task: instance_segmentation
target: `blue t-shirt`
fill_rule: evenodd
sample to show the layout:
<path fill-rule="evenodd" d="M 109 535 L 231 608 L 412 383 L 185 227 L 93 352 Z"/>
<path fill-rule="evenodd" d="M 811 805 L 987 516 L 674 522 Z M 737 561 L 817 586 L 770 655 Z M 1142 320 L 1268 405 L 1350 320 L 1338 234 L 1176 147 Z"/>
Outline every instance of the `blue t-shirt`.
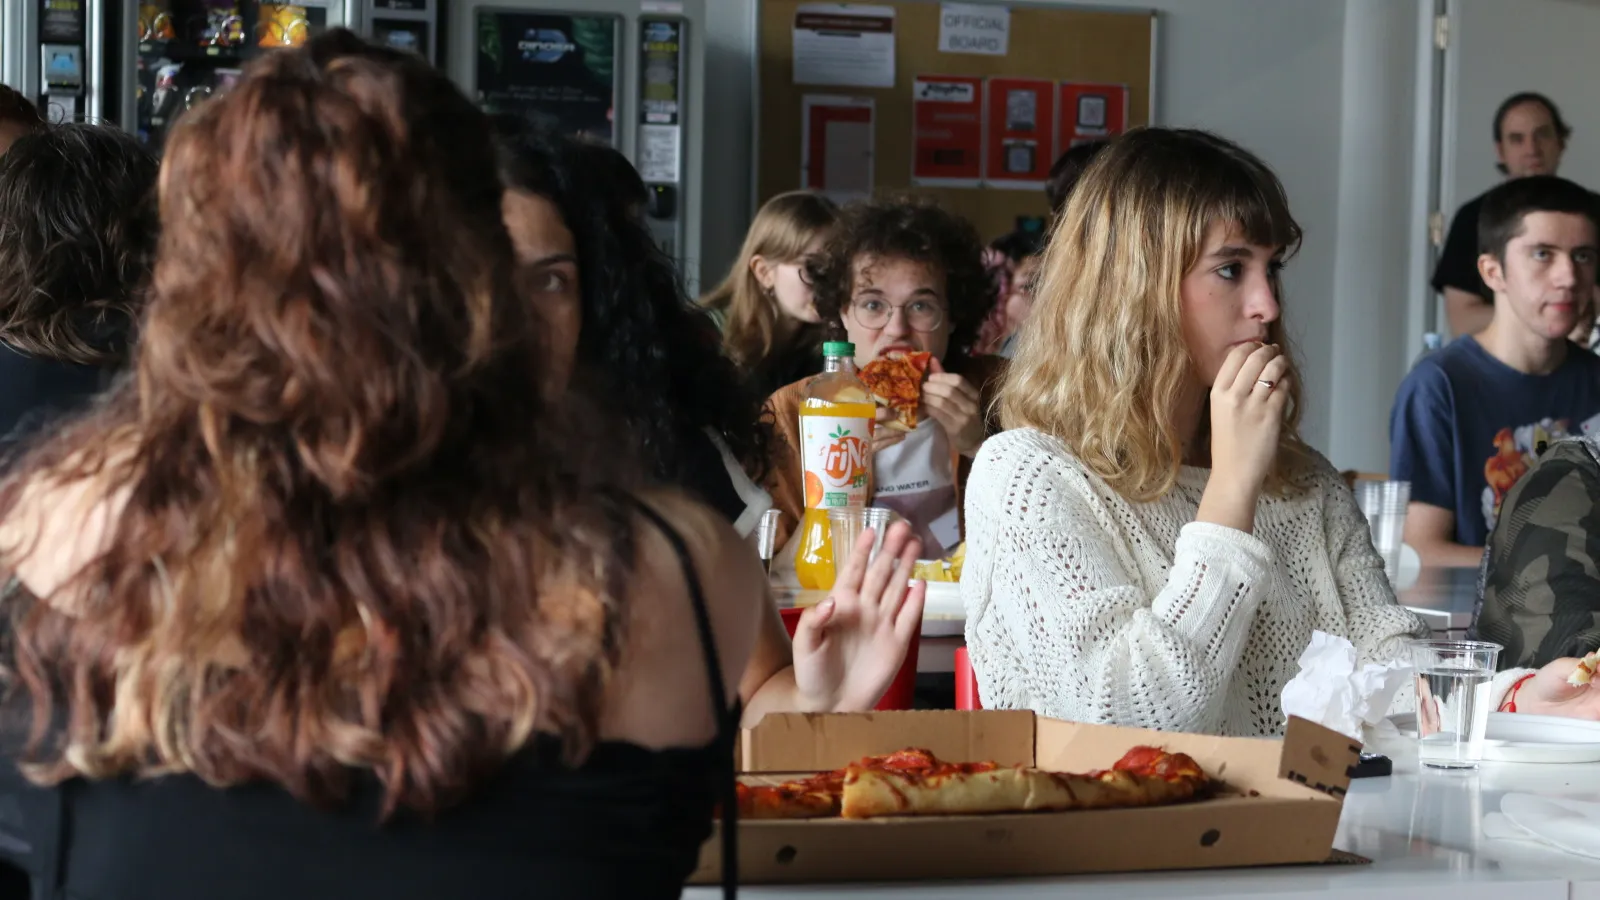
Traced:
<path fill-rule="evenodd" d="M 1524 374 L 1495 359 L 1471 336 L 1459 338 L 1418 363 L 1401 384 L 1391 416 L 1391 478 L 1411 482 L 1410 500 L 1454 511 L 1457 544 L 1484 547 L 1506 493 L 1535 462 L 1537 446 L 1580 431 L 1600 411 L 1600 357 L 1573 344 L 1560 368 L 1547 375 Z"/>

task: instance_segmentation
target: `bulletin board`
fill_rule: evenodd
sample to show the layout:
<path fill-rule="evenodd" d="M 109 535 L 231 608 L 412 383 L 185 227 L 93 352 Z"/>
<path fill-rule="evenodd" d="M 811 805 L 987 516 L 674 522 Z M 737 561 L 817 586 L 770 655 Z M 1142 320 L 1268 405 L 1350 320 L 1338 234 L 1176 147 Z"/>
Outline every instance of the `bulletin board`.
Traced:
<path fill-rule="evenodd" d="M 932 0 L 861 0 L 865 3 L 894 7 L 894 87 L 888 88 L 796 84 L 794 80 L 794 32 L 797 11 L 808 0 L 761 0 L 759 15 L 759 98 L 757 132 L 757 204 L 801 185 L 804 98 L 808 95 L 846 95 L 873 100 L 873 191 L 911 190 L 933 196 L 946 208 L 969 219 L 986 241 L 1014 230 L 1018 216 L 1044 216 L 1049 206 L 1042 188 L 915 186 L 912 176 L 915 123 L 914 85 L 919 77 L 1020 78 L 1065 82 L 1126 85 L 1128 95 L 1126 128 L 1150 123 L 1154 12 L 1115 12 L 1096 9 L 999 4 L 1010 10 L 1009 42 L 1005 56 L 939 51 L 941 4 Z"/>

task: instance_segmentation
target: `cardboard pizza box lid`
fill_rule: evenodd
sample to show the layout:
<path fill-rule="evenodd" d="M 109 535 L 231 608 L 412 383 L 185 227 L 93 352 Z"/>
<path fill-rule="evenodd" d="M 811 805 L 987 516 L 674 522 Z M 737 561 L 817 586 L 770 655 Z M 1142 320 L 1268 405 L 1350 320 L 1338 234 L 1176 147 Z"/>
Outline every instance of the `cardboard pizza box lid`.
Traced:
<path fill-rule="evenodd" d="M 1228 738 L 1066 722 L 1018 710 L 880 712 L 856 714 L 772 714 L 744 733 L 741 751 L 744 772 L 795 773 L 837 768 L 862 757 L 917 746 L 951 761 L 987 760 L 1072 772 L 1107 767 L 1133 746 L 1146 744 L 1188 753 L 1228 786 L 1223 796 L 1197 803 L 1137 809 L 972 816 L 910 817 L 863 821 L 829 820 L 745 822 L 740 825 L 740 881 L 754 883 L 890 880 L 1138 871 L 1324 862 L 1330 855 L 1350 772 L 1359 760 L 1360 744 L 1313 723 L 1291 718 L 1283 739 Z M 706 844 L 691 883 L 716 883 L 720 878 L 720 845 L 715 837 Z"/>

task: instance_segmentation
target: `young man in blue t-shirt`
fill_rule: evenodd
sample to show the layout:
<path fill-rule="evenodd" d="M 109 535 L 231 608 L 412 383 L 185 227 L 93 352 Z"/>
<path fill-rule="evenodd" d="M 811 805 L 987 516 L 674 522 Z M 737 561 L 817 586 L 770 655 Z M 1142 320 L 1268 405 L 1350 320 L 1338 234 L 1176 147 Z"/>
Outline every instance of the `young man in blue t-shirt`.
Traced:
<path fill-rule="evenodd" d="M 1600 372 L 1600 357 L 1567 341 L 1595 288 L 1600 222 L 1594 195 L 1568 180 L 1546 175 L 1510 180 L 1484 195 L 1479 221 L 1479 272 L 1494 295 L 1493 319 L 1479 335 L 1462 337 L 1420 362 L 1400 386 L 1391 417 L 1391 477 L 1412 483 L 1404 540 L 1416 549 L 1425 565 L 1477 566 L 1505 495 L 1532 463 L 1539 445 L 1600 425 Z"/>

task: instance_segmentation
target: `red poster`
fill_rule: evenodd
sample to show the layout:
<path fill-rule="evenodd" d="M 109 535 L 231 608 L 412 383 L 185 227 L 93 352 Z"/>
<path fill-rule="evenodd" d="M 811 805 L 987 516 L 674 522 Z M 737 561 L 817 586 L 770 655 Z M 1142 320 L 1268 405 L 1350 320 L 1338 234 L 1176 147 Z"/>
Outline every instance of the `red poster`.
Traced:
<path fill-rule="evenodd" d="M 1034 79 L 1012 78 L 989 78 L 986 84 L 987 110 L 987 128 L 984 181 L 988 186 L 1037 189 L 1044 184 L 1054 159 L 1056 98 L 1054 82 Z"/>
<path fill-rule="evenodd" d="M 1121 134 L 1127 129 L 1129 94 L 1127 85 L 1113 84 L 1062 83 L 1059 88 L 1060 129 L 1056 149 L 1058 155 L 1076 144 L 1087 141 L 1107 139 Z"/>
<path fill-rule="evenodd" d="M 913 81 L 914 127 L 912 178 L 914 184 L 946 186 L 978 186 L 982 175 L 983 127 L 983 102 L 982 79 L 974 77 L 927 75 L 918 77 Z"/>

